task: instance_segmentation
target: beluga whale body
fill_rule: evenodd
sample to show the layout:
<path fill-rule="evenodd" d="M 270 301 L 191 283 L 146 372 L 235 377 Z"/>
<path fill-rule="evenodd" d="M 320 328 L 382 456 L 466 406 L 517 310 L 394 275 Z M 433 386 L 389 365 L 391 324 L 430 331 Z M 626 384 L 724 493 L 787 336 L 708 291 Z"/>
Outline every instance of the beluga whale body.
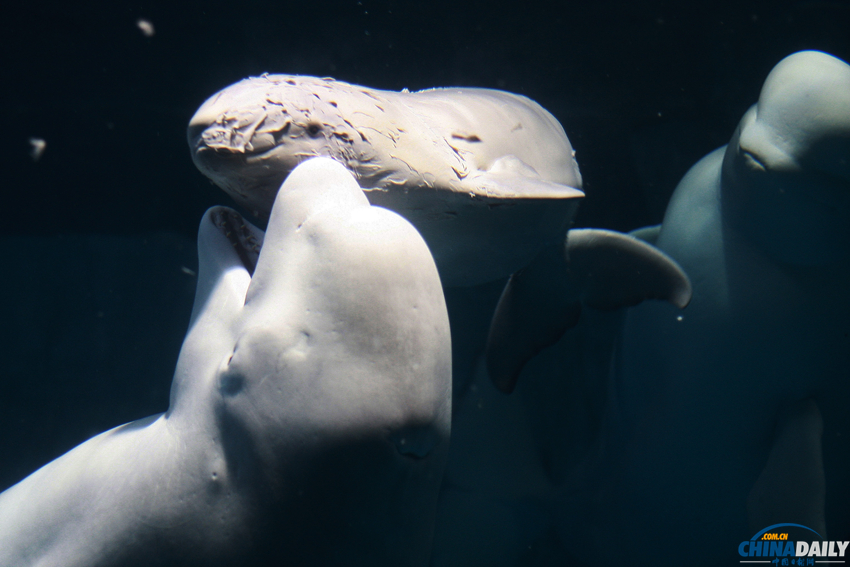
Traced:
<path fill-rule="evenodd" d="M 189 121 L 188 138 L 193 159 L 199 169 L 256 217 L 264 220 L 279 184 L 303 160 L 319 155 L 333 158 L 351 171 L 372 204 L 388 208 L 407 218 L 423 236 L 434 257 L 444 287 L 473 286 L 523 272 L 508 283 L 491 329 L 489 367 L 497 387 L 510 392 L 524 363 L 541 349 L 554 343 L 577 320 L 581 304 L 610 309 L 652 298 L 666 299 L 683 308 L 691 296 L 687 278 L 674 262 L 645 242 L 610 231 L 586 230 L 566 234 L 583 194 L 582 180 L 571 144 L 559 122 L 540 105 L 526 97 L 502 91 L 477 88 L 438 88 L 415 92 L 392 92 L 372 89 L 326 78 L 267 74 L 237 82 L 209 98 Z"/>
<path fill-rule="evenodd" d="M 0 494 L 0 565 L 22 567 L 305 565 L 428 565 L 437 495 L 447 452 L 451 405 L 451 362 L 448 319 L 438 274 L 426 245 L 409 223 L 394 213 L 370 205 L 350 173 L 331 159 L 314 159 L 296 167 L 277 195 L 265 234 L 225 206 L 208 210 L 200 225 L 198 286 L 189 328 L 175 370 L 168 411 L 99 434 Z"/>

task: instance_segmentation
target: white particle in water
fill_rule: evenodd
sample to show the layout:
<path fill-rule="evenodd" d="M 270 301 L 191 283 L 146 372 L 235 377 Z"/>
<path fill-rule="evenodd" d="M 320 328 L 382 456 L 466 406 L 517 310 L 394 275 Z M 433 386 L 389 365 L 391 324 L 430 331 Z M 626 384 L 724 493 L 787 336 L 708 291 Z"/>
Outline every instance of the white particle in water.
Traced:
<path fill-rule="evenodd" d="M 155 32 L 153 24 L 149 21 L 145 19 L 140 19 L 136 22 L 138 27 L 141 31 L 146 37 L 152 37 Z"/>
<path fill-rule="evenodd" d="M 46 147 L 46 141 L 40 138 L 33 137 L 29 139 L 31 147 L 30 155 L 34 161 L 38 161 L 44 152 Z"/>

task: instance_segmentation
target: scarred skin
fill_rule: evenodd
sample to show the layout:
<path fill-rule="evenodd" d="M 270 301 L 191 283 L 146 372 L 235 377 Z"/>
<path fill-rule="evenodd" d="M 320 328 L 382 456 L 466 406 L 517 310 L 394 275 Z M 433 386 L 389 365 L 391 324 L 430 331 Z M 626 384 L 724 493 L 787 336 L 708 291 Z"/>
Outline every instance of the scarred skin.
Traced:
<path fill-rule="evenodd" d="M 283 75 L 263 75 L 238 82 L 206 100 L 191 120 L 188 133 L 193 158 L 199 169 L 260 220 L 265 219 L 282 180 L 300 161 L 319 155 L 335 158 L 353 173 L 371 202 L 401 213 L 421 232 L 432 250 L 445 285 L 470 285 L 503 277 L 526 265 L 544 244 L 563 236 L 581 197 L 581 177 L 571 144 L 557 120 L 537 103 L 523 96 L 490 89 L 433 89 L 413 93 L 375 90 L 330 79 Z"/>

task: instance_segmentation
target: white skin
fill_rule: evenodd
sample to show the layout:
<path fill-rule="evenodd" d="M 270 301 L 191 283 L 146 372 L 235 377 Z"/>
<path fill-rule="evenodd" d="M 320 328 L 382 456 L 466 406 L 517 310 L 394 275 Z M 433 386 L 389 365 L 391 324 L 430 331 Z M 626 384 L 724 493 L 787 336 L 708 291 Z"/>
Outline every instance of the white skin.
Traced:
<path fill-rule="evenodd" d="M 413 228 L 396 214 L 370 206 L 350 174 L 333 161 L 319 158 L 297 168 L 280 192 L 253 275 L 249 271 L 261 233 L 224 208 L 210 209 L 199 230 L 200 274 L 194 310 L 176 369 L 168 411 L 100 434 L 0 494 L 0 566 L 193 565 L 255 564 L 273 558 L 280 564 L 351 564 L 424 565 L 428 562 L 436 501 L 449 435 L 451 376 L 448 321 L 439 279 L 427 247 Z"/>

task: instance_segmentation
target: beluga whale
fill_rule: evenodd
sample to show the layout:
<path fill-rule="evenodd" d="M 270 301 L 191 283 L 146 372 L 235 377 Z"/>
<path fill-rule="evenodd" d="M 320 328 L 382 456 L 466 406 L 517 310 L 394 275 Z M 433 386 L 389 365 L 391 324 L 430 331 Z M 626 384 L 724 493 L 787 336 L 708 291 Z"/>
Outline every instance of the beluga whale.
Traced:
<path fill-rule="evenodd" d="M 655 244 L 684 266 L 694 283 L 693 301 L 683 316 L 667 305 L 646 303 L 627 312 L 610 367 L 616 396 L 599 462 L 587 471 L 584 484 L 595 487 L 558 529 L 566 541 L 619 529 L 619 544 L 583 549 L 583 560 L 598 565 L 622 565 L 638 546 L 653 550 L 654 565 L 681 565 L 683 556 L 705 565 L 742 559 L 736 552 L 741 541 L 765 527 L 784 522 L 802 524 L 828 538 L 845 539 L 850 530 L 850 420 L 848 416 L 850 352 L 848 283 L 850 261 L 850 64 L 821 51 L 800 51 L 780 60 L 766 77 L 756 101 L 742 116 L 728 143 L 697 162 L 681 180 L 671 198 Z M 693 553 L 692 534 L 711 533 L 712 548 Z"/>
<path fill-rule="evenodd" d="M 187 131 L 195 165 L 258 219 L 265 219 L 283 178 L 301 161 L 319 155 L 335 158 L 353 173 L 371 202 L 403 214 L 422 233 L 431 248 L 446 286 L 469 285 L 493 280 L 525 266 L 544 243 L 563 234 L 581 197 L 581 177 L 572 146 L 559 122 L 537 103 L 523 96 L 497 90 L 474 88 L 437 88 L 413 93 L 370 89 L 327 78 L 284 75 L 265 75 L 242 80 L 208 99 L 192 117 Z"/>
<path fill-rule="evenodd" d="M 168 411 L 102 432 L 0 494 L 0 566 L 77 566 L 388 565 L 428 566 L 439 485 L 447 455 L 451 406 L 451 360 L 448 318 L 440 280 L 430 252 L 416 230 L 399 215 L 370 205 L 349 171 L 333 160 L 319 157 L 296 166 L 276 196 L 265 233 L 227 207 L 213 207 L 203 216 L 198 235 L 199 269 L 196 295 L 189 328 L 175 369 Z"/>
<path fill-rule="evenodd" d="M 582 303 L 606 309 L 635 304 L 650 298 L 667 299 L 679 307 L 687 305 L 691 288 L 686 276 L 672 260 L 643 241 L 610 231 L 584 230 L 565 237 L 582 196 L 582 179 L 572 145 L 558 120 L 535 101 L 517 94 L 482 88 L 435 88 L 417 92 L 376 90 L 327 78 L 268 74 L 239 81 L 207 99 L 189 121 L 188 140 L 195 165 L 259 221 L 265 220 L 279 185 L 300 162 L 315 156 L 331 157 L 349 169 L 372 204 L 393 210 L 412 222 L 431 249 L 444 287 L 473 286 L 523 272 L 523 276 L 508 283 L 492 327 L 489 365 L 495 385 L 510 392 L 524 363 L 542 348 L 554 343 L 576 321 Z"/>

